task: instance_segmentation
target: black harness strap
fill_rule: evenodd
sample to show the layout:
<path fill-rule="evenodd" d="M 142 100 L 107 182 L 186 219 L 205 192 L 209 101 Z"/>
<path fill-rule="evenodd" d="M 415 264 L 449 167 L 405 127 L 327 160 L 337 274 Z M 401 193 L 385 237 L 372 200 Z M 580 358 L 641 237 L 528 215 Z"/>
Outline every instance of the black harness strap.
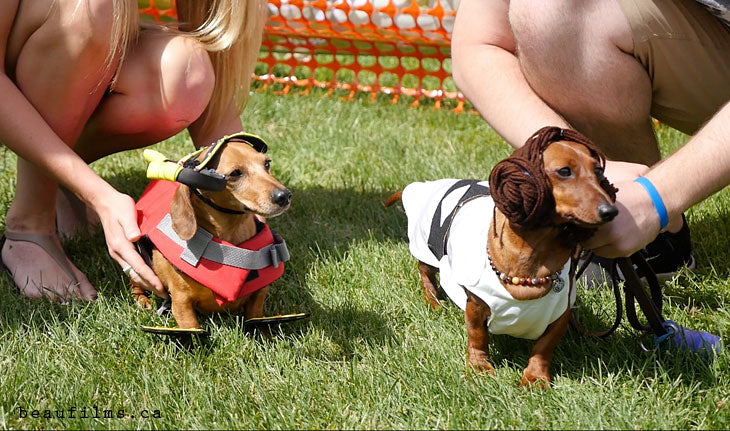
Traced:
<path fill-rule="evenodd" d="M 451 225 L 456 214 L 463 205 L 472 200 L 481 197 L 490 196 L 490 192 L 489 187 L 478 184 L 481 180 L 459 180 L 447 190 L 439 202 L 436 209 L 432 221 L 428 241 L 428 247 L 439 261 L 446 253 L 446 246 Z M 445 219 L 443 224 L 440 223 L 442 210 L 442 205 L 445 198 L 455 190 L 468 185 L 469 187 L 452 211 Z"/>

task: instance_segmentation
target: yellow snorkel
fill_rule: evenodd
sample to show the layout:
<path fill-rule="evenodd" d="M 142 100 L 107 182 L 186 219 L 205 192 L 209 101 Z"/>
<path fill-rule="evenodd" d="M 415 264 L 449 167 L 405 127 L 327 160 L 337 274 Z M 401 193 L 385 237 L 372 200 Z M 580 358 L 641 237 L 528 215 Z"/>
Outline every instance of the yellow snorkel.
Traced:
<path fill-rule="evenodd" d="M 163 154 L 155 150 L 149 149 L 145 149 L 143 153 L 144 158 L 148 163 L 146 174 L 149 179 L 157 179 L 171 181 L 176 181 L 180 172 L 184 169 L 182 165 L 167 159 Z"/>

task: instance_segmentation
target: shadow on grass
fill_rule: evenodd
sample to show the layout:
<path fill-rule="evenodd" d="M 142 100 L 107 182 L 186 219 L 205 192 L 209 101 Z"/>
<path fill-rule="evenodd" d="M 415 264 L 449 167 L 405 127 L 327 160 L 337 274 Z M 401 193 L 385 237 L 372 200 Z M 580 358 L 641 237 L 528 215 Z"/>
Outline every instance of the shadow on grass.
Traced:
<path fill-rule="evenodd" d="M 285 238 L 292 257 L 284 276 L 271 287 L 266 307 L 267 313 L 282 314 L 298 312 L 307 312 L 311 314 L 309 322 L 313 329 L 327 334 L 332 342 L 340 346 L 343 356 L 350 357 L 363 342 L 382 343 L 393 337 L 388 319 L 377 311 L 361 309 L 358 305 L 346 302 L 334 308 L 327 308 L 313 298 L 307 287 L 306 275 L 318 261 L 334 256 L 342 256 L 354 245 L 364 241 L 374 240 L 379 242 L 405 239 L 405 217 L 397 208 L 384 209 L 382 203 L 389 194 L 349 189 L 329 189 L 313 187 L 306 189 L 292 189 L 293 201 L 291 209 L 283 215 L 269 221 L 273 228 Z"/>
<path fill-rule="evenodd" d="M 637 380 L 653 385 L 660 383 L 672 385 L 678 382 L 688 387 L 697 387 L 705 389 L 716 387 L 718 382 L 713 371 L 715 367 L 709 357 L 699 354 L 676 350 L 658 351 L 644 351 L 640 345 L 642 335 L 623 326 L 618 331 L 606 339 L 601 339 L 584 335 L 571 329 L 561 341 L 556 349 L 551 366 L 551 376 L 554 382 L 557 377 L 579 380 L 602 375 L 628 375 Z M 507 336 L 492 336 L 490 342 L 493 362 L 497 368 L 507 366 L 522 370 L 527 366 L 533 344 L 530 340 L 520 340 Z M 723 357 L 717 357 L 716 361 L 727 362 Z"/>
<path fill-rule="evenodd" d="M 689 219 L 693 249 L 693 254 L 696 260 L 697 266 L 695 270 L 685 272 L 677 279 L 677 286 L 673 286 L 666 292 L 672 297 L 672 301 L 679 305 L 693 305 L 698 303 L 713 310 L 723 308 L 730 298 L 725 281 L 730 278 L 730 227 L 730 214 L 726 211 L 720 211 L 716 214 L 699 213 L 695 215 Z M 712 201 L 706 205 L 718 205 Z"/>

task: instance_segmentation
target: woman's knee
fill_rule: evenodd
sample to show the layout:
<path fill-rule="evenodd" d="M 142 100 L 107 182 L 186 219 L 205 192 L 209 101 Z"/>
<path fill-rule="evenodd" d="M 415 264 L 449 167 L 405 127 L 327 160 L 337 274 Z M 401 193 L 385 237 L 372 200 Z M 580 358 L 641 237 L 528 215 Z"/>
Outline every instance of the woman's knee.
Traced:
<path fill-rule="evenodd" d="M 128 131 L 153 135 L 176 133 L 185 128 L 203 113 L 211 98 L 215 81 L 213 66 L 207 52 L 199 43 L 190 38 L 152 30 L 143 31 L 136 46 L 125 59 L 115 91 L 125 97 L 116 99 L 107 113 L 110 118 L 122 115 L 127 118 L 135 118 L 135 130 Z M 125 130 L 115 130 L 114 133 L 125 133 Z"/>
<path fill-rule="evenodd" d="M 158 63 L 159 67 L 156 73 L 161 79 L 161 97 L 159 108 L 162 112 L 162 117 L 170 124 L 181 124 L 188 125 L 199 118 L 208 105 L 212 96 L 215 80 L 214 70 L 208 53 L 201 44 L 191 38 L 183 36 L 175 36 L 166 45 Z"/>
<path fill-rule="evenodd" d="M 102 60 L 110 54 L 111 36 L 110 28 L 114 25 L 115 13 L 113 2 L 109 0 L 92 0 L 80 3 L 64 0 L 58 10 L 59 15 L 58 20 L 67 31 L 64 35 L 73 50 L 74 45 L 89 48 L 82 53 L 88 55 L 98 54 Z"/>

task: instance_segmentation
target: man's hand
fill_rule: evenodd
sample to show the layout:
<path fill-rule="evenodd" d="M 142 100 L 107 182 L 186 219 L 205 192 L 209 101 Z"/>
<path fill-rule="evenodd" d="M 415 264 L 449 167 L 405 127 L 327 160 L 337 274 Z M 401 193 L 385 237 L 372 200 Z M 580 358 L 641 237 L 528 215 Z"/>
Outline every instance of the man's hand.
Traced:
<path fill-rule="evenodd" d="M 650 197 L 645 189 L 633 180 L 647 173 L 649 169 L 646 165 L 609 161 L 606 166 L 605 175 L 619 190 L 616 201 L 619 212 L 616 218 L 612 221 L 599 228 L 597 232 L 583 244 L 585 248 L 591 249 L 598 255 L 610 258 L 629 256 L 645 246 L 656 238 L 659 232 L 659 219 Z M 670 224 L 669 229 L 673 230 L 676 220 Z"/>

